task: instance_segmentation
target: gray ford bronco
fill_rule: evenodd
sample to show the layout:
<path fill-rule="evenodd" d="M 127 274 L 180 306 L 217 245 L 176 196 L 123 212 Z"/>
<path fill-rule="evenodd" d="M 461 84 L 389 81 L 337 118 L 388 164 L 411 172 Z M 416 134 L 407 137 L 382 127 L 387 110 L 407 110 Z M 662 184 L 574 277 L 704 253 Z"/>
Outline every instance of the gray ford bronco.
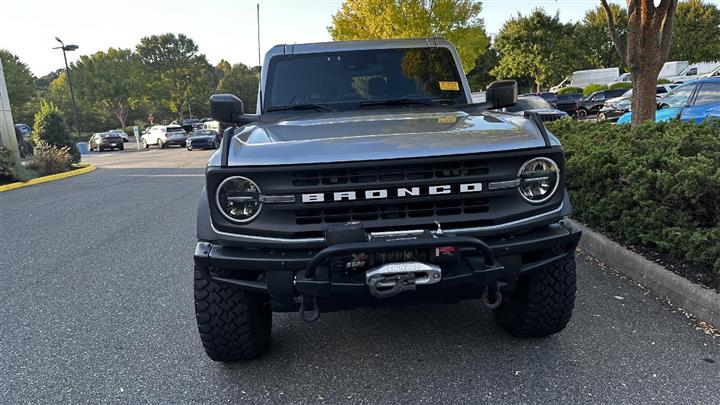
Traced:
<path fill-rule="evenodd" d="M 220 149 L 210 158 L 198 210 L 194 284 L 196 313 L 200 337 L 209 357 L 220 362 L 260 357 L 269 347 L 273 312 L 297 312 L 304 321 L 314 321 L 324 312 L 361 307 L 480 300 L 506 331 L 515 336 L 536 337 L 557 333 L 567 325 L 573 311 L 576 288 L 574 252 L 582 233 L 569 219 L 570 203 L 564 187 L 565 169 L 562 146 L 535 114 L 513 114 L 495 111 L 516 103 L 518 87 L 514 81 L 493 82 L 487 89 L 485 103 L 473 104 L 468 84 L 454 46 L 443 39 L 424 39 L 339 42 L 274 46 L 266 55 L 262 70 L 256 114 L 245 114 L 242 101 L 230 94 L 211 96 L 212 117 L 227 125 Z"/>

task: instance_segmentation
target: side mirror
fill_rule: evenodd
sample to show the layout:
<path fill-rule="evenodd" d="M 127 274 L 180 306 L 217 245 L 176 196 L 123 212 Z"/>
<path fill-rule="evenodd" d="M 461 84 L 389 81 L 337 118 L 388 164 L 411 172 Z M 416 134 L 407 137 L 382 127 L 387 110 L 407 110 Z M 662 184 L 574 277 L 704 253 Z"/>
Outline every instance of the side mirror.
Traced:
<path fill-rule="evenodd" d="M 502 80 L 493 82 L 487 87 L 486 94 L 486 100 L 493 103 L 493 108 L 503 108 L 512 106 L 516 104 L 518 96 L 518 86 L 516 80 Z"/>
<path fill-rule="evenodd" d="M 231 94 L 213 94 L 210 99 L 210 104 L 211 116 L 215 121 L 230 123 L 234 123 L 240 119 L 244 114 L 244 105 L 241 99 Z"/>

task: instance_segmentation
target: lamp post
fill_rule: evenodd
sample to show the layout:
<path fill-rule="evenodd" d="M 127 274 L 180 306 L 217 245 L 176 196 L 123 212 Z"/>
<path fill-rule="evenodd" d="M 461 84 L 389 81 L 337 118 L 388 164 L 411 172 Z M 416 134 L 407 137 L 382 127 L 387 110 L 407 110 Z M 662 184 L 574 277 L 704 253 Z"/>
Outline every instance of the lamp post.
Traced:
<path fill-rule="evenodd" d="M 52 48 L 55 49 L 61 49 L 63 52 L 64 61 L 66 70 L 65 71 L 67 76 L 69 89 L 71 98 L 75 120 L 75 128 L 77 133 L 80 134 L 80 129 L 78 113 L 75 99 L 72 85 L 70 72 L 69 67 L 67 61 L 66 52 L 74 51 L 80 48 L 76 45 L 65 45 L 62 40 L 55 36 L 56 41 L 58 41 L 62 46 Z"/>

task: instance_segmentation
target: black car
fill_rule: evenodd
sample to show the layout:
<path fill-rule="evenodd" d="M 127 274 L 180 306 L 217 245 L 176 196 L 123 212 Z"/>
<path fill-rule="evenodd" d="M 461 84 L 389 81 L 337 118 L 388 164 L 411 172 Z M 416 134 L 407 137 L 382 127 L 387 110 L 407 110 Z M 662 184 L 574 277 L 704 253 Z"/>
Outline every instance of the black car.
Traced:
<path fill-rule="evenodd" d="M 202 129 L 203 122 L 199 119 L 189 118 L 178 121 L 174 121 L 170 124 L 178 125 L 182 127 L 186 132 L 190 133 L 197 130 Z"/>
<path fill-rule="evenodd" d="M 596 114 L 604 106 L 605 100 L 612 98 L 618 97 L 625 93 L 629 89 L 615 89 L 611 90 L 603 90 L 594 92 L 583 98 L 578 103 L 576 113 L 577 118 L 583 119 L 590 115 Z"/>
<path fill-rule="evenodd" d="M 551 104 L 552 108 L 556 108 L 558 101 L 558 97 L 556 93 L 552 92 L 539 92 L 535 93 L 529 93 L 523 94 L 519 97 L 535 96 L 543 98 L 546 101 Z"/>
<path fill-rule="evenodd" d="M 92 150 L 94 149 L 101 153 L 104 150 L 110 150 L 115 149 L 120 150 L 124 150 L 124 146 L 122 137 L 114 133 L 106 132 L 96 133 L 90 138 L 89 143 L 89 149 Z"/>
<path fill-rule="evenodd" d="M 218 132 L 211 130 L 195 130 L 187 140 L 186 146 L 188 151 L 195 149 L 217 149 L 220 143 L 220 138 Z"/>
<path fill-rule="evenodd" d="M 574 115 L 577 111 L 578 103 L 582 98 L 582 93 L 572 93 L 559 95 L 558 96 L 556 107 L 558 110 L 566 112 L 570 115 Z"/>
<path fill-rule="evenodd" d="M 533 112 L 538 113 L 543 122 L 553 121 L 569 117 L 568 113 L 556 109 L 547 101 L 543 98 L 538 96 L 523 96 L 518 98 L 516 103 L 514 106 L 506 108 L 506 111 L 511 112 Z"/>

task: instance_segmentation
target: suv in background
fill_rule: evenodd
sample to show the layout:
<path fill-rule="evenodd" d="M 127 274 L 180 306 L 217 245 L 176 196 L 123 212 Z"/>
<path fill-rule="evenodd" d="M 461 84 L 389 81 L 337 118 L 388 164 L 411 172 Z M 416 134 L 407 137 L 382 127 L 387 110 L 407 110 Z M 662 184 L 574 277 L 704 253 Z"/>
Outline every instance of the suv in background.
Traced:
<path fill-rule="evenodd" d="M 231 94 L 212 95 L 210 108 L 214 119 L 237 126 L 228 130 L 219 150 L 209 158 L 197 213 L 197 243 L 193 252 L 195 312 L 200 338 L 209 357 L 218 361 L 246 360 L 262 355 L 270 345 L 273 312 L 296 312 L 303 321 L 313 322 L 324 312 L 362 307 L 425 303 L 441 304 L 476 298 L 493 313 L 499 324 L 514 337 L 541 337 L 562 331 L 571 318 L 576 293 L 575 250 L 582 232 L 568 218 L 571 204 L 564 185 L 566 173 L 563 149 L 557 138 L 549 133 L 536 113 L 517 114 L 491 110 L 514 106 L 517 99 L 517 84 L 513 81 L 494 82 L 486 89 L 486 103 L 471 104 L 471 92 L 455 47 L 440 38 L 369 41 L 349 41 L 275 46 L 265 55 L 256 114 L 245 114 L 243 102 Z"/>
<path fill-rule="evenodd" d="M 625 93 L 628 89 L 614 89 L 610 90 L 603 90 L 594 92 L 583 98 L 578 101 L 575 116 L 580 119 L 584 119 L 589 116 L 595 114 L 603 107 L 606 100 L 612 98 L 620 96 Z"/>
<path fill-rule="evenodd" d="M 582 99 L 582 93 L 571 93 L 569 94 L 563 94 L 557 96 L 557 101 L 556 108 L 561 111 L 565 112 L 570 115 L 575 115 L 577 108 L 579 100 Z"/>
<path fill-rule="evenodd" d="M 170 125 L 166 126 L 162 125 L 157 125 L 150 128 L 146 133 L 142 135 L 141 140 L 142 146 L 146 149 L 148 149 L 150 145 L 155 145 L 162 149 L 171 145 L 184 146 L 186 145 L 187 135 L 186 131 L 180 126 L 176 125 Z"/>

